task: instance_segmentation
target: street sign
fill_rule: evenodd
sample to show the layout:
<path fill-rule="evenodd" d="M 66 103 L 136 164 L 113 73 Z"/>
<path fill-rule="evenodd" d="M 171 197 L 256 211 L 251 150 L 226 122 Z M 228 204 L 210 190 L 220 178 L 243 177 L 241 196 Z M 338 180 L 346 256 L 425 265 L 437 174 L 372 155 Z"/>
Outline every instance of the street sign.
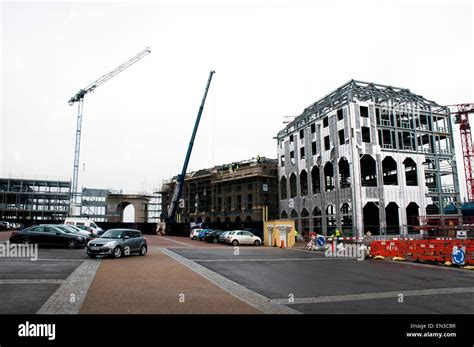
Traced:
<path fill-rule="evenodd" d="M 324 246 L 325 242 L 325 240 L 324 236 L 320 235 L 317 238 L 317 245 L 320 247 Z"/>
<path fill-rule="evenodd" d="M 465 248 L 463 247 L 459 247 L 455 246 L 453 247 L 452 258 L 452 263 L 456 265 L 464 265 L 465 261 Z"/>

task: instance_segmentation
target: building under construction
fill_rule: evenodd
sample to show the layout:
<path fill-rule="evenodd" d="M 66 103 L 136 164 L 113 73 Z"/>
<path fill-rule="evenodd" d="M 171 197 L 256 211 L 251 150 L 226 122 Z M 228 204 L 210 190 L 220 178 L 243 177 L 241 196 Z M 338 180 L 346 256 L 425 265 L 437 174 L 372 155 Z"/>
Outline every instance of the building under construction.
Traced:
<path fill-rule="evenodd" d="M 7 178 L 0 178 L 0 219 L 21 219 L 44 220 L 62 220 L 68 215 L 71 191 L 70 181 L 43 179 Z"/>
<path fill-rule="evenodd" d="M 352 80 L 310 106 L 278 133 L 279 201 L 280 218 L 296 219 L 299 230 L 306 234 L 311 231 L 327 235 L 337 228 L 346 235 L 361 236 L 369 231 L 373 234 L 404 234 L 417 230 L 421 220 L 427 215 L 457 214 L 459 209 L 459 189 L 454 151 L 453 130 L 449 109 L 404 89 Z"/>
<path fill-rule="evenodd" d="M 186 174 L 182 197 L 179 206 L 177 222 L 229 222 L 262 221 L 264 211 L 268 210 L 267 215 L 270 219 L 278 217 L 278 176 L 277 160 L 261 158 L 213 167 Z M 170 181 L 164 183 L 160 192 L 164 211 L 169 204 L 176 182 L 176 177 Z"/>

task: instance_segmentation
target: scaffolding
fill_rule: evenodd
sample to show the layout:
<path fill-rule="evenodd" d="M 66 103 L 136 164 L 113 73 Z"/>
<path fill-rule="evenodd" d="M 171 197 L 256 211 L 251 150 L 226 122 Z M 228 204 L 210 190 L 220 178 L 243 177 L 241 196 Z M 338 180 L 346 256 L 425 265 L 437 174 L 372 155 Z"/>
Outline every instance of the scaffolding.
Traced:
<path fill-rule="evenodd" d="M 221 165 L 208 169 L 204 169 L 189 173 L 186 175 L 183 193 L 183 198 L 180 204 L 179 221 L 184 222 L 226 222 L 263 221 L 262 213 L 267 206 L 270 219 L 278 217 L 277 160 L 261 157 L 248 160 Z M 168 204 L 176 182 L 175 176 L 172 180 L 164 182 L 160 191 L 163 207 Z"/>
<path fill-rule="evenodd" d="M 81 196 L 81 210 L 80 216 L 86 218 L 92 219 L 97 222 L 105 222 L 107 213 L 107 196 L 110 190 L 104 189 L 99 189 L 83 188 Z"/>
<path fill-rule="evenodd" d="M 42 220 L 62 220 L 68 215 L 71 190 L 71 186 L 70 181 L 44 179 L 10 178 L 0 178 L 0 219 L 19 219 Z"/>
<path fill-rule="evenodd" d="M 428 214 L 459 213 L 460 203 L 457 170 L 454 152 L 453 127 L 449 109 L 412 92 L 408 89 L 352 80 L 311 105 L 277 134 L 279 172 L 280 216 L 296 220 L 299 229 L 308 235 L 311 230 L 329 235 L 335 228 L 345 230 L 349 234 L 360 236 L 369 231 L 373 234 L 404 234 L 416 231 L 418 216 Z"/>

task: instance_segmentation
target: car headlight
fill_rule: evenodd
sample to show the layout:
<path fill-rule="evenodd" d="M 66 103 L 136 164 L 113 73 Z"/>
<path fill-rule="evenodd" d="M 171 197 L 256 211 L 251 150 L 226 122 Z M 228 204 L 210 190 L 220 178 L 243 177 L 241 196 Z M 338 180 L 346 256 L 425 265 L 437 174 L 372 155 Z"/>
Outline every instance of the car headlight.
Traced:
<path fill-rule="evenodd" d="M 117 241 L 109 241 L 111 242 L 107 242 L 104 246 L 105 247 L 111 247 L 116 244 Z"/>

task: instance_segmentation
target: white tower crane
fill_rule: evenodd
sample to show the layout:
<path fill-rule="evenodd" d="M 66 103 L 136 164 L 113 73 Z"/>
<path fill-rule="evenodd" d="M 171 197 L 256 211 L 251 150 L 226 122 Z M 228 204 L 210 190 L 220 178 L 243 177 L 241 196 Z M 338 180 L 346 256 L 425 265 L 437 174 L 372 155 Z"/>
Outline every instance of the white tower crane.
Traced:
<path fill-rule="evenodd" d="M 69 211 L 69 215 L 79 215 L 77 208 L 79 204 L 78 199 L 78 181 L 79 161 L 80 153 L 81 131 L 82 125 L 83 103 L 85 95 L 93 91 L 98 87 L 115 76 L 147 55 L 152 51 L 147 47 L 135 56 L 110 72 L 104 75 L 86 87 L 78 91 L 74 96 L 70 98 L 68 103 L 72 106 L 76 101 L 78 104 L 78 109 L 76 133 L 74 163 L 72 184 L 71 191 L 71 202 Z"/>

